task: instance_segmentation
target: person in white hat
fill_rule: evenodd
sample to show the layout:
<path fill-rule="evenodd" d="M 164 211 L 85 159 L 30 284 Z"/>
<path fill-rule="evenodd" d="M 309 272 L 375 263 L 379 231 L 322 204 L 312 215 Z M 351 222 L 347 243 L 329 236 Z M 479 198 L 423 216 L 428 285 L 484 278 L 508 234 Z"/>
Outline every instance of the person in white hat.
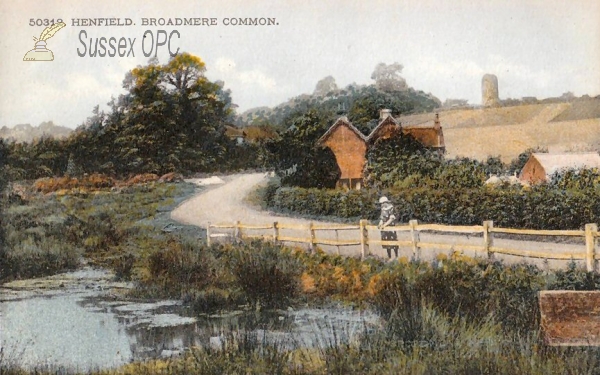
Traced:
<path fill-rule="evenodd" d="M 381 231 L 381 241 L 397 241 L 397 233 L 394 231 L 383 231 L 383 229 L 388 226 L 395 226 L 397 218 L 394 213 L 394 208 L 393 204 L 389 201 L 387 197 L 383 196 L 379 199 L 379 204 L 381 205 L 381 209 L 380 220 L 378 226 Z M 395 258 L 398 258 L 398 249 L 399 249 L 397 245 L 383 245 L 382 247 L 387 251 L 388 259 L 391 260 L 392 258 L 392 250 L 394 250 Z"/>

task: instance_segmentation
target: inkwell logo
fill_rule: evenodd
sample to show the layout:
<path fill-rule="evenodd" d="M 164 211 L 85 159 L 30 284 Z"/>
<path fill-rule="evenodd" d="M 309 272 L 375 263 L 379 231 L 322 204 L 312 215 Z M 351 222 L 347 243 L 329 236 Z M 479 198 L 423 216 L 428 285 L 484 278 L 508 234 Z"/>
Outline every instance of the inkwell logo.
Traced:
<path fill-rule="evenodd" d="M 51 25 L 45 28 L 41 34 L 39 38 L 34 37 L 35 44 L 35 48 L 27 52 L 22 61 L 53 61 L 54 57 L 52 51 L 46 48 L 46 41 L 53 36 L 59 30 L 66 26 L 65 22 L 60 22 Z"/>

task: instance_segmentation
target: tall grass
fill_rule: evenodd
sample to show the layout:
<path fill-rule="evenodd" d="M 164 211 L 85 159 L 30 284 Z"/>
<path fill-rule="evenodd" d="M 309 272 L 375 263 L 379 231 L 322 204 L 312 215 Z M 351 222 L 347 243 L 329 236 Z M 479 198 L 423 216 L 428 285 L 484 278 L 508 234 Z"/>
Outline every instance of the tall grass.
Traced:
<path fill-rule="evenodd" d="M 263 307 L 267 308 L 288 307 L 300 293 L 300 277 L 303 267 L 301 262 L 282 246 L 258 241 L 235 244 L 219 244 L 207 246 L 197 241 L 183 240 L 172 237 L 165 241 L 157 242 L 158 247 L 148 255 L 140 272 L 139 283 L 134 295 L 155 298 L 181 298 L 190 303 L 196 312 L 212 312 L 220 309 L 235 308 L 240 305 L 250 305 L 256 308 Z"/>
<path fill-rule="evenodd" d="M 119 192 L 110 192 L 106 189 L 83 193 L 79 190 L 66 194 L 43 195 L 32 191 L 28 200 L 13 203 L 5 209 L 3 223 L 6 240 L 2 258 L 4 263 L 0 270 L 0 282 L 4 282 L 17 278 L 26 278 L 48 275 L 76 268 L 80 263 L 81 257 L 86 257 L 90 263 L 113 268 L 120 278 L 129 279 L 137 261 L 149 250 L 142 246 L 148 237 L 161 237 L 159 229 L 145 226 L 141 220 L 152 220 L 162 207 L 172 205 L 174 198 L 189 193 L 193 190 L 181 185 L 155 183 L 151 184 L 130 186 Z"/>

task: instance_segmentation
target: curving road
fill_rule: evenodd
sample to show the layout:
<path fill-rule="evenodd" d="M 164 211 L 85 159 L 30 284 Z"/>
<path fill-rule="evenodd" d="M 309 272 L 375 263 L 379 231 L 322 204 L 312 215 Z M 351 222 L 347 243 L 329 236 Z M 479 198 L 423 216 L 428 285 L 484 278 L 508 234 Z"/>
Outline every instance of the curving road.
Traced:
<path fill-rule="evenodd" d="M 272 225 L 274 221 L 294 225 L 308 226 L 311 220 L 289 217 L 259 210 L 245 202 L 247 195 L 259 186 L 267 182 L 268 175 L 264 173 L 251 173 L 228 176 L 224 184 L 213 186 L 184 202 L 171 213 L 171 218 L 179 222 L 205 228 L 209 223 L 232 223 L 236 221 L 257 225 Z M 503 239 L 495 238 L 494 245 L 498 247 L 518 249 L 533 251 L 577 253 L 585 253 L 585 244 L 571 244 Z M 434 234 L 421 232 L 420 237 L 421 242 L 441 243 L 449 245 L 458 244 L 481 245 L 483 240 L 481 236 L 451 235 Z M 565 268 L 568 261 L 552 260 L 547 263 L 539 259 L 508 256 L 497 254 L 496 257 L 508 263 L 516 263 L 524 261 L 534 263 L 545 268 Z M 360 256 L 360 250 L 359 246 L 347 246 L 338 248 L 334 246 L 320 246 L 325 251 L 350 256 Z M 453 253 L 452 249 L 436 250 L 438 249 L 421 249 L 421 259 L 431 259 L 441 253 L 448 254 Z M 353 240 L 358 238 L 358 231 L 339 231 L 338 235 L 340 240 Z M 299 237 L 308 237 L 308 229 L 301 231 L 295 230 L 281 231 L 280 235 Z M 384 257 L 386 252 L 379 245 L 370 247 L 370 252 L 374 255 Z M 336 239 L 336 233 L 319 231 L 318 238 Z M 412 250 L 408 248 L 400 248 L 400 256 L 412 256 Z M 369 231 L 369 238 L 380 239 L 378 231 Z M 400 240 L 409 240 L 408 233 L 403 232 L 398 235 Z M 258 234 L 271 235 L 273 231 L 252 231 L 252 234 Z M 323 221 L 312 221 L 316 224 L 336 224 Z M 477 256 L 474 252 L 464 251 L 464 255 Z M 580 260 L 579 265 L 584 266 L 584 262 Z"/>

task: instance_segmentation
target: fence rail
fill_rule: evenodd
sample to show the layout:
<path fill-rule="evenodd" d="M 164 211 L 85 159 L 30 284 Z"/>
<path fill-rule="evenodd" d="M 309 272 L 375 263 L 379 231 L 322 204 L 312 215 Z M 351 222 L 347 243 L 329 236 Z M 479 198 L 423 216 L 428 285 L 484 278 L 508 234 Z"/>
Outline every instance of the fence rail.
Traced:
<path fill-rule="evenodd" d="M 492 221 L 484 221 L 482 225 L 464 226 L 456 226 L 436 224 L 420 224 L 415 220 L 411 220 L 408 224 L 386 227 L 385 230 L 399 233 L 409 232 L 410 240 L 379 240 L 369 233 L 379 231 L 378 227 L 370 224 L 367 220 L 360 220 L 359 225 L 327 225 L 310 223 L 305 225 L 274 222 L 270 224 L 252 224 L 236 222 L 229 224 L 225 223 L 213 224 L 209 223 L 206 228 L 207 232 L 207 244 L 211 243 L 213 239 L 220 237 L 247 238 L 261 238 L 278 242 L 306 243 L 312 251 L 318 245 L 336 246 L 338 255 L 341 247 L 350 246 L 359 246 L 362 258 L 370 254 L 370 246 L 395 246 L 411 248 L 415 258 L 420 258 L 422 249 L 429 249 L 463 251 L 471 251 L 492 258 L 496 254 L 500 254 L 521 257 L 551 260 L 585 260 L 587 270 L 591 272 L 598 272 L 596 264 L 600 257 L 596 250 L 596 243 L 600 235 L 597 224 L 585 224 L 585 230 L 538 230 L 503 228 L 495 228 Z M 528 250 L 494 246 L 494 237 L 495 233 L 506 234 L 541 236 L 557 236 L 578 237 L 583 239 L 585 243 L 585 251 L 575 252 L 563 252 Z M 419 234 L 423 232 L 469 234 L 481 235 L 482 241 L 478 244 L 445 243 L 421 241 Z M 356 238 L 339 238 L 340 232 L 356 231 Z M 333 238 L 321 235 L 324 232 L 333 232 Z M 214 231 L 223 229 L 233 231 L 226 233 Z M 254 231 L 269 231 L 259 234 Z M 288 231 L 295 231 L 293 236 Z M 285 234 L 280 233 L 285 230 Z"/>

